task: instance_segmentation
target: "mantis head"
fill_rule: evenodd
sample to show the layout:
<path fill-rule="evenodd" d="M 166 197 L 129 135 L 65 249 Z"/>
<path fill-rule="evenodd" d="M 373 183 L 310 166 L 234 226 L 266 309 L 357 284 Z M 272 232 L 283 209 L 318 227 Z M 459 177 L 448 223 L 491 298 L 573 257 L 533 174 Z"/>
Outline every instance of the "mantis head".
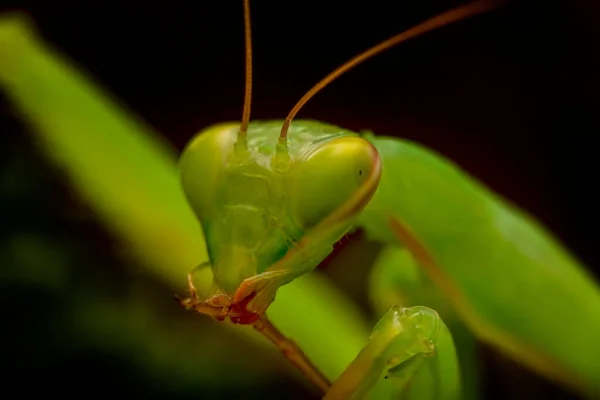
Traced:
<path fill-rule="evenodd" d="M 214 280 L 212 288 L 202 303 L 198 303 L 193 285 L 190 280 L 191 299 L 182 301 L 185 306 L 220 318 L 231 317 L 233 322 L 252 323 L 261 316 L 272 301 L 278 288 L 312 269 L 330 253 L 333 245 L 347 233 L 355 219 L 373 195 L 380 181 L 381 163 L 377 150 L 368 142 L 355 134 L 330 125 L 309 121 L 297 121 L 292 127 L 291 122 L 304 104 L 336 78 L 367 59 L 409 39 L 436 28 L 495 7 L 495 2 L 483 0 L 438 16 L 391 38 L 358 55 L 329 74 L 305 94 L 292 109 L 283 122 L 250 122 L 252 62 L 249 0 L 244 0 L 246 55 L 246 90 L 241 124 L 219 125 L 200 133 L 184 151 L 180 163 L 184 191 L 204 230 Z"/>
<path fill-rule="evenodd" d="M 330 125 L 309 121 L 297 121 L 291 131 L 290 139 L 282 152 L 279 137 L 282 122 L 267 121 L 250 123 L 243 146 L 238 139 L 240 124 L 219 125 L 202 132 L 188 145 L 180 160 L 183 189 L 204 230 L 214 280 L 213 287 L 207 297 L 208 302 L 231 313 L 231 308 L 252 296 L 245 309 L 259 316 L 272 301 L 278 287 L 311 270 L 331 252 L 334 244 L 348 232 L 357 216 L 375 192 L 381 173 L 381 163 L 378 152 L 369 142 L 355 134 Z"/>

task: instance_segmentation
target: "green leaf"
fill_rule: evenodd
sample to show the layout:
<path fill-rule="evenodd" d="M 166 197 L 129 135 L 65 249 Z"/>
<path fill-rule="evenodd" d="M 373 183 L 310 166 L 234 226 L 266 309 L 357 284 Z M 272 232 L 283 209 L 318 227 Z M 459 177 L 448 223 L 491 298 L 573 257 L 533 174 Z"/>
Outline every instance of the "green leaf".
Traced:
<path fill-rule="evenodd" d="M 6 15 L 0 21 L 0 84 L 29 125 L 43 152 L 65 172 L 75 189 L 94 210 L 110 231 L 125 243 L 135 257 L 148 271 L 173 287 L 174 292 L 183 294 L 187 273 L 195 266 L 208 259 L 200 226 L 189 207 L 181 189 L 176 165 L 177 154 L 160 135 L 93 84 L 91 80 L 55 51 L 37 39 L 21 15 Z M 270 318 L 284 333 L 300 343 L 307 354 L 330 379 L 336 378 L 357 354 L 367 339 L 369 332 L 356 308 L 326 280 L 314 274 L 295 281 L 281 289 L 269 312 Z M 225 327 L 238 331 L 245 337 L 265 343 L 251 328 L 224 323 Z M 211 282 L 210 270 L 199 279 L 207 285 Z M 157 293 L 156 296 L 172 296 L 172 293 Z"/>

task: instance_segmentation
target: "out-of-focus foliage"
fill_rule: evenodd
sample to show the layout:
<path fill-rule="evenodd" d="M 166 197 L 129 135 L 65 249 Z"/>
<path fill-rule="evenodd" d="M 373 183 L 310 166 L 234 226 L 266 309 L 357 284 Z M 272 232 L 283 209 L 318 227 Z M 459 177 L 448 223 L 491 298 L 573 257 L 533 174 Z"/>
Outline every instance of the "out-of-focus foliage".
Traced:
<path fill-rule="evenodd" d="M 191 326 L 172 299 L 174 291 L 183 294 L 186 272 L 206 258 L 201 231 L 181 192 L 176 166 L 176 153 L 151 129 L 122 110 L 63 59 L 36 39 L 20 17 L 7 16 L 0 23 L 0 81 L 8 97 L 35 137 L 33 141 L 59 167 L 76 193 L 122 246 L 121 259 L 99 257 L 66 237 L 58 244 L 47 243 L 58 239 L 52 224 L 44 235 L 36 225 L 26 234 L 17 236 L 15 227 L 10 228 L 9 253 L 22 259 L 8 262 L 15 275 L 7 281 L 25 277 L 47 286 L 54 282 L 57 295 L 62 301 L 57 321 L 65 321 L 73 332 L 63 332 L 59 323 L 54 333 L 69 342 L 69 334 L 119 352 L 136 353 L 141 365 L 166 380 L 162 370 L 184 376 L 176 382 L 197 382 L 203 378 L 215 385 L 220 379 L 225 386 L 233 375 L 244 375 L 235 384 L 259 381 L 256 354 L 241 355 L 236 338 L 251 338 L 255 343 L 266 344 L 251 328 L 222 324 L 217 326 L 201 317 L 201 325 Z M 321 277 L 306 276 L 282 290 L 269 315 L 283 332 L 295 339 L 326 374 L 333 378 L 340 373 L 361 347 L 368 333 L 359 315 L 341 293 Z M 9 182 L 18 184 L 31 178 L 8 169 L 6 197 L 19 206 Z M 67 290 L 69 277 L 75 273 L 90 284 L 73 283 L 73 293 Z M 49 194 L 27 193 L 21 196 L 47 203 Z M 256 372 L 237 373 L 232 358 Z M 230 327 L 236 336 L 216 334 L 223 326 Z M 280 356 L 271 347 L 263 346 L 261 350 L 271 357 Z M 40 248 L 58 254 L 40 258 Z M 73 251 L 79 253 L 70 269 L 69 258 Z M 26 213 L 40 208 L 33 205 L 20 210 Z M 111 282 L 115 273 L 121 280 L 121 285 Z M 157 281 L 152 286 L 141 282 L 148 279 Z M 25 273 L 22 265 L 29 265 L 31 273 Z M 32 271 L 46 271 L 42 277 Z M 228 346 L 223 352 L 218 343 Z M 206 276 L 203 283 L 208 284 L 210 276 Z M 59 210 L 49 209 L 51 215 Z"/>
<path fill-rule="evenodd" d="M 35 392 L 36 388 L 74 395 L 80 393 L 79 385 L 97 385 L 98 377 L 114 381 L 110 387 L 99 386 L 95 391 L 109 395 L 118 383 L 126 394 L 145 386 L 149 394 L 179 397 L 188 392 L 218 398 L 226 397 L 230 374 L 237 374 L 237 390 L 260 393 L 265 384 L 277 391 L 271 376 L 279 376 L 284 386 L 290 375 L 279 371 L 286 365 L 277 352 L 254 351 L 211 321 L 192 317 L 178 309 L 170 296 L 172 289 L 146 274 L 138 274 L 136 263 L 114 255 L 111 248 L 118 254 L 120 246 L 110 240 L 97 224 L 91 211 L 82 204 L 75 204 L 72 194 L 34 153 L 17 126 L 0 136 L 2 165 L 0 173 L 0 301 L 4 321 L 2 332 L 3 380 L 8 387 L 15 385 L 24 394 L 23 381 L 36 371 L 41 386 L 27 388 L 26 393 Z M 80 383 L 71 387 L 55 379 L 59 376 L 68 376 Z M 168 293 L 160 297 L 155 293 Z"/>

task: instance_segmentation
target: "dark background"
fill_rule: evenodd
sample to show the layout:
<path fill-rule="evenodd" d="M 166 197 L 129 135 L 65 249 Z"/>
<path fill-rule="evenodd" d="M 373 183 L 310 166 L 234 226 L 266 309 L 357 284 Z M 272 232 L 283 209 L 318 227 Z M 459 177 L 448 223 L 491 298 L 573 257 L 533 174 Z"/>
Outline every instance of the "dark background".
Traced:
<path fill-rule="evenodd" d="M 599 276 L 597 246 L 599 221 L 596 165 L 600 91 L 599 57 L 600 31 L 600 4 L 593 1 L 558 1 L 512 1 L 499 10 L 442 29 L 388 51 L 347 73 L 309 102 L 298 116 L 333 123 L 353 130 L 370 129 L 378 134 L 409 138 L 432 148 L 453 160 L 495 190 L 541 219 Z M 240 119 L 243 96 L 243 25 L 241 1 L 184 1 L 154 2 L 125 1 L 1 2 L 0 10 L 22 10 L 31 15 L 42 35 L 86 70 L 181 149 L 195 132 L 213 123 Z M 368 47 L 423 20 L 459 4 L 455 1 L 428 0 L 416 1 L 257 1 L 252 2 L 254 54 L 253 119 L 282 119 L 306 90 L 338 65 Z M 51 317 L 65 306 L 66 298 L 40 298 L 39 290 L 4 282 L 2 291 L 4 320 L 15 327 L 4 331 L 5 361 L 15 359 L 2 375 L 11 379 L 43 379 L 49 386 L 27 390 L 60 390 L 66 395 L 78 393 L 55 383 L 66 376 L 110 392 L 174 398 L 250 397 L 252 393 L 183 393 L 131 371 L 120 355 L 88 354 L 74 358 L 65 355 L 65 343 L 47 340 Z M 46 169 L 42 158 L 28 145 L 26 132 L 2 103 L 2 155 L 4 184 L 2 196 L 3 236 L 7 240 L 15 231 L 44 232 L 57 239 L 53 246 L 68 254 L 77 246 L 79 259 L 94 254 L 93 264 L 120 264 L 109 239 L 81 204 L 74 203 L 60 174 Z M 485 360 L 485 398 L 569 398 L 567 394 L 482 347 Z M 127 279 L 116 266 L 112 272 L 83 273 L 74 281 L 89 280 L 102 287 L 124 285 Z M 331 273 L 351 293 L 361 292 L 361 271 L 354 276 L 334 269 Z M 293 388 L 299 398 L 305 395 L 285 376 L 277 386 L 265 386 L 275 398 Z"/>

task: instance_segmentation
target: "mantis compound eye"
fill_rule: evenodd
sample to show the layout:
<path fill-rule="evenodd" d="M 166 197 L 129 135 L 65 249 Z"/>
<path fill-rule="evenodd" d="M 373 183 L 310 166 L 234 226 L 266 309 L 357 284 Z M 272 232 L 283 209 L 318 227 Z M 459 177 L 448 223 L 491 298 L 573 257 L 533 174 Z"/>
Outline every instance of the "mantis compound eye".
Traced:
<path fill-rule="evenodd" d="M 380 176 L 381 164 L 377 150 L 367 141 L 358 137 L 349 136 L 336 139 L 327 142 L 306 156 L 304 160 L 296 166 L 292 176 L 291 201 L 291 208 L 293 216 L 297 224 L 304 229 L 311 229 L 338 210 L 342 212 L 341 219 L 349 219 L 357 215 L 374 193 Z"/>

